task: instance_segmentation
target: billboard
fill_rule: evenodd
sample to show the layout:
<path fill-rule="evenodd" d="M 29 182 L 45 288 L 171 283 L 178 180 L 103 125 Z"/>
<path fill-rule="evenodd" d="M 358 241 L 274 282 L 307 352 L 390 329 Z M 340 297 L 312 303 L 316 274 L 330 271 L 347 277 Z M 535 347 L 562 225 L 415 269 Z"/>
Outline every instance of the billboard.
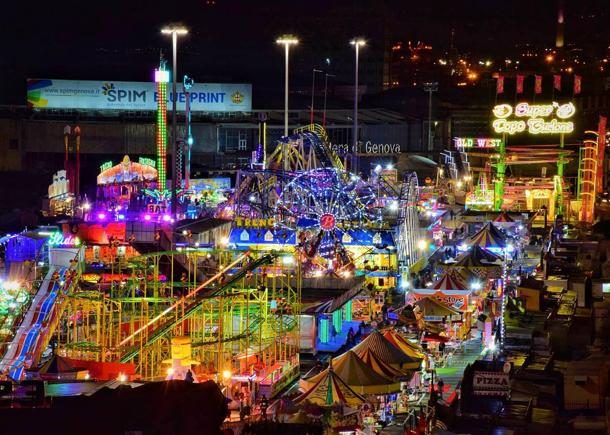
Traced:
<path fill-rule="evenodd" d="M 191 190 L 197 191 L 220 190 L 227 190 L 231 189 L 231 178 L 225 178 L 221 177 L 219 178 L 211 178 L 191 179 L 189 180 Z"/>
<path fill-rule="evenodd" d="M 86 81 L 35 79 L 27 79 L 27 104 L 29 108 L 44 109 L 84 109 L 107 110 L 148 110 L 153 111 L 157 109 L 157 87 L 155 82 Z M 252 107 L 252 84 L 201 83 L 194 84 L 189 91 L 190 107 L 192 112 L 215 112 L 250 111 Z M 185 107 L 185 96 L 181 83 L 177 85 L 177 109 L 183 111 Z M 168 108 L 173 100 L 173 93 L 168 89 Z"/>

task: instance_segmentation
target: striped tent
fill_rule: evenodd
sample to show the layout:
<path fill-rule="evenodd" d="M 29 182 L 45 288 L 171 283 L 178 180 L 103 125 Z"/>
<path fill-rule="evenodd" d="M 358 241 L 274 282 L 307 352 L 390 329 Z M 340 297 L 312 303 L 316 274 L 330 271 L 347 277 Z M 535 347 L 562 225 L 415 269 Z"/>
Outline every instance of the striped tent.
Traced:
<path fill-rule="evenodd" d="M 361 342 L 352 349 L 361 358 L 366 349 L 370 349 L 384 362 L 395 368 L 402 369 L 418 369 L 420 365 L 421 360 L 410 356 L 403 352 L 392 344 L 378 331 L 375 330 Z"/>
<path fill-rule="evenodd" d="M 457 319 L 461 319 L 461 313 L 457 310 L 441 303 L 432 297 L 425 297 L 416 301 L 414 304 L 424 315 L 424 319 L 428 321 L 441 320 L 444 318 Z"/>
<path fill-rule="evenodd" d="M 505 236 L 496 228 L 490 223 L 488 223 L 471 237 L 468 242 L 471 246 L 477 246 L 488 249 L 491 248 L 497 248 L 501 249 L 505 247 Z"/>
<path fill-rule="evenodd" d="M 403 336 L 397 332 L 391 329 L 387 329 L 383 334 L 383 335 L 388 341 L 401 350 L 405 353 L 415 358 L 422 360 L 425 358 L 425 355 L 422 348 L 418 345 L 412 343 Z"/>
<path fill-rule="evenodd" d="M 514 223 L 515 221 L 508 213 L 504 212 L 503 212 L 497 216 L 494 220 L 494 223 Z"/>
<path fill-rule="evenodd" d="M 400 390 L 400 382 L 391 379 L 377 372 L 369 366 L 351 350 L 331 360 L 332 371 L 342 379 L 351 389 L 360 394 L 391 394 Z M 300 380 L 299 385 L 303 390 L 307 390 L 317 383 L 318 381 L 326 376 L 325 370 L 320 373 L 309 378 Z"/>
<path fill-rule="evenodd" d="M 486 261 L 495 261 L 501 258 L 481 247 L 476 245 L 468 252 L 462 254 L 452 266 L 455 270 L 461 268 L 467 270 L 479 279 L 490 279 L 499 278 L 502 273 L 502 265 Z"/>
<path fill-rule="evenodd" d="M 391 379 L 404 380 L 410 379 L 412 376 L 412 372 L 408 371 L 403 371 L 395 368 L 391 366 L 383 361 L 369 348 L 366 348 L 362 353 L 360 357 L 362 361 L 370 367 L 375 371 L 380 374 Z"/>
<path fill-rule="evenodd" d="M 323 372 L 325 375 L 319 379 L 316 383 L 293 401 L 295 404 L 307 402 L 324 407 L 331 407 L 338 404 L 353 407 L 358 406 L 366 402 L 366 399 L 352 389 L 331 369 L 328 369 Z"/>
<path fill-rule="evenodd" d="M 454 271 L 447 271 L 436 281 L 433 284 L 431 288 L 435 290 L 467 290 L 467 286 L 462 280 L 458 273 Z"/>

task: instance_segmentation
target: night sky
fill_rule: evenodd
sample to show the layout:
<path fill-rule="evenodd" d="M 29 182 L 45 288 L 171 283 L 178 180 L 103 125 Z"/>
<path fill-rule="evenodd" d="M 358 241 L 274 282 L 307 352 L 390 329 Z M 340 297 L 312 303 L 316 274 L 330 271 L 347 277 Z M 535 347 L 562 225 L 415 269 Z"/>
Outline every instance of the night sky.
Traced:
<path fill-rule="evenodd" d="M 171 22 L 182 22 L 192 31 L 181 43 L 180 66 L 201 81 L 242 81 L 263 87 L 279 81 L 283 72 L 282 51 L 273 42 L 280 33 L 291 32 L 297 34 L 302 42 L 295 57 L 295 81 L 310 76 L 311 68 L 330 55 L 351 55 L 347 42 L 353 35 L 364 35 L 374 44 L 383 45 L 384 38 L 428 42 L 441 52 L 449 47 L 451 28 L 455 28 L 455 45 L 459 51 L 487 55 L 500 54 L 514 50 L 516 44 L 531 43 L 540 46 L 553 46 L 557 0 L 473 0 L 461 1 L 355 0 L 349 1 L 305 0 L 217 0 L 214 5 L 207 4 L 210 0 L 185 0 L 177 1 L 133 0 L 93 2 L 81 1 L 21 1 L 4 2 L 0 17 L 2 56 L 0 67 L 4 78 L 0 87 L 0 104 L 24 104 L 25 78 L 32 77 L 78 79 L 149 80 L 151 72 L 158 60 L 160 48 L 170 49 L 169 39 L 158 34 L 162 25 Z M 602 47 L 609 42 L 607 0 L 566 0 L 567 29 L 566 36 L 568 42 Z"/>

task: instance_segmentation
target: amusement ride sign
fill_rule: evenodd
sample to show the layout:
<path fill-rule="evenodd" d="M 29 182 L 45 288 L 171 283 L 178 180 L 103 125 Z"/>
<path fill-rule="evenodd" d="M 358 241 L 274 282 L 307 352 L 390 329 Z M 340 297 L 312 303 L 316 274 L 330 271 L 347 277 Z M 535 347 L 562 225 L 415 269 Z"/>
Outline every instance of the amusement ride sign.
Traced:
<path fill-rule="evenodd" d="M 456 148 L 460 149 L 475 148 L 482 148 L 486 149 L 491 148 L 495 148 L 499 147 L 502 143 L 502 139 L 497 138 L 477 137 L 455 137 L 454 140 Z"/>
<path fill-rule="evenodd" d="M 533 105 L 523 101 L 515 106 L 508 104 L 502 104 L 496 105 L 493 109 L 493 114 L 495 118 L 493 122 L 493 129 L 497 133 L 514 135 L 512 134 L 521 133 L 526 131 L 531 134 L 564 134 L 573 132 L 574 128 L 574 122 L 566 120 L 574 116 L 576 109 L 573 103 L 560 104 L 556 102 L 548 104 Z"/>

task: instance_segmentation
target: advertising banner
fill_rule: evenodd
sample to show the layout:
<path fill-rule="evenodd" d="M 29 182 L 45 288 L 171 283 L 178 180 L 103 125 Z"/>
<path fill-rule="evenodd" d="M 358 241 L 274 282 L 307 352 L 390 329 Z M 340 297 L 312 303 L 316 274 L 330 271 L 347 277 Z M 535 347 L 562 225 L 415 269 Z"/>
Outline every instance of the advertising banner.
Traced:
<path fill-rule="evenodd" d="M 146 110 L 153 111 L 157 109 L 157 87 L 155 82 L 88 81 L 59 80 L 41 79 L 27 79 L 27 104 L 29 108 L 42 109 L 84 109 L 107 110 Z M 194 84 L 189 91 L 190 109 L 194 112 L 215 112 L 248 111 L 252 110 L 252 84 L 204 83 Z M 180 112 L 185 110 L 185 94 L 180 83 L 177 87 L 177 108 Z M 171 84 L 168 85 L 167 97 L 169 109 L 173 100 Z"/>
<path fill-rule="evenodd" d="M 190 179 L 190 188 L 195 191 L 225 190 L 231 189 L 231 178 L 203 178 L 201 179 Z"/>

